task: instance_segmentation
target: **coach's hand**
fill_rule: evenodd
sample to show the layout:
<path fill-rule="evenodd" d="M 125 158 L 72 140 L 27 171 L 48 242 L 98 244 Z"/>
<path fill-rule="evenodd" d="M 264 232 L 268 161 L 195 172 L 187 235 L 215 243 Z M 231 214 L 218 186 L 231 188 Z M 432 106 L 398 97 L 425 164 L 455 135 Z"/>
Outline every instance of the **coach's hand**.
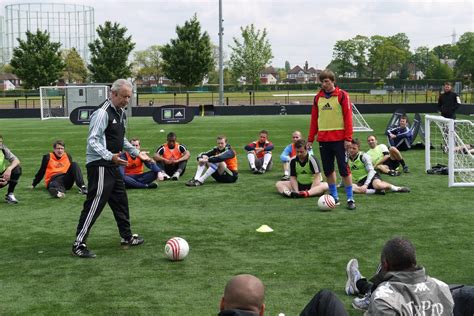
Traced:
<path fill-rule="evenodd" d="M 307 150 L 310 150 L 312 147 L 313 142 L 309 142 L 309 140 L 306 145 Z"/>
<path fill-rule="evenodd" d="M 122 153 L 117 153 L 119 154 L 114 154 L 112 157 L 112 162 L 113 162 L 118 165 L 123 166 L 127 166 L 128 164 L 127 160 L 124 160 L 120 158 L 120 154 Z"/>

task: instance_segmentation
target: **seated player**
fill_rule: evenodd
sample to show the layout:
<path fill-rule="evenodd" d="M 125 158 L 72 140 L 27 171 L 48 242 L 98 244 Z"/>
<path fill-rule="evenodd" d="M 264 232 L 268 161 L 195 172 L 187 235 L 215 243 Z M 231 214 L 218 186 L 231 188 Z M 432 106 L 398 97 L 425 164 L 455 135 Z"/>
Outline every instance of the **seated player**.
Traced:
<path fill-rule="evenodd" d="M 154 182 L 158 178 L 158 174 L 161 170 L 156 164 L 154 160 L 150 158 L 150 160 L 142 160 L 139 156 L 135 157 L 131 156 L 128 152 L 123 152 L 120 156 L 122 159 L 127 160 L 128 164 L 127 166 L 121 166 L 120 171 L 122 174 L 126 188 L 135 188 L 139 189 L 143 188 L 154 189 L 159 186 Z M 132 138 L 130 142 L 136 149 L 140 150 L 140 140 L 137 138 Z M 150 171 L 144 173 L 144 164 L 150 169 Z"/>
<path fill-rule="evenodd" d="M 395 146 L 399 151 L 406 151 L 410 149 L 413 142 L 413 131 L 409 128 L 408 124 L 408 120 L 406 115 L 402 115 L 400 118 L 398 127 L 391 128 L 387 130 L 385 134 L 387 135 L 389 142 L 391 146 Z"/>
<path fill-rule="evenodd" d="M 17 204 L 18 202 L 14 194 L 14 191 L 22 172 L 20 165 L 20 161 L 7 147 L 3 142 L 3 137 L 4 136 L 0 135 L 0 189 L 8 185 L 7 193 L 5 197 L 5 201 L 10 204 Z"/>
<path fill-rule="evenodd" d="M 177 137 L 174 132 L 170 132 L 167 136 L 167 142 L 159 147 L 156 152 L 154 158 L 160 168 L 164 171 L 163 174 L 165 180 L 169 179 L 174 180 L 178 180 L 180 176 L 184 174 L 186 168 L 187 162 L 190 156 L 190 152 L 186 148 L 185 146 L 175 141 Z"/>
<path fill-rule="evenodd" d="M 295 144 L 296 155 L 290 162 L 290 178 L 289 182 L 284 180 L 277 182 L 276 187 L 279 193 L 287 197 L 298 198 L 304 198 L 314 196 L 319 196 L 329 189 L 326 182 L 322 182 L 321 179 L 320 166 L 317 158 L 309 154 L 306 147 L 306 141 L 300 138 Z"/>
<path fill-rule="evenodd" d="M 238 163 L 236 153 L 228 143 L 226 137 L 221 135 L 217 137 L 217 146 L 216 146 L 207 152 L 200 153 L 197 158 L 198 162 L 198 167 L 195 176 L 185 184 L 187 186 L 201 186 L 208 177 L 211 176 L 219 183 L 233 183 L 237 181 L 238 177 Z"/>
<path fill-rule="evenodd" d="M 284 181 L 289 181 L 290 177 L 290 172 L 289 163 L 292 158 L 296 156 L 296 151 L 294 145 L 294 144 L 297 140 L 302 139 L 302 135 L 300 131 L 294 131 L 292 134 L 292 143 L 286 146 L 280 156 L 280 159 L 283 164 L 284 175 L 282 176 L 281 180 Z M 310 155 L 314 155 L 312 149 L 308 151 Z"/>
<path fill-rule="evenodd" d="M 244 148 L 247 152 L 247 156 L 249 164 L 251 171 L 255 174 L 262 174 L 271 169 L 272 165 L 272 151 L 274 147 L 272 143 L 268 139 L 268 133 L 265 129 L 259 132 L 259 139 L 245 146 Z"/>
<path fill-rule="evenodd" d="M 56 140 L 53 144 L 53 151 L 43 156 L 41 165 L 34 178 L 31 187 L 33 190 L 44 177 L 46 187 L 51 196 L 57 198 L 64 198 L 66 190 L 70 190 L 75 182 L 79 189 L 79 193 L 83 194 L 87 194 L 87 188 L 84 182 L 82 172 L 78 164 L 72 160 L 71 155 L 65 151 L 65 142 L 62 140 Z"/>
<path fill-rule="evenodd" d="M 395 186 L 387 182 L 382 181 L 378 173 L 374 169 L 370 157 L 366 154 L 360 151 L 360 141 L 357 139 L 353 139 L 349 148 L 349 166 L 351 170 L 353 182 L 353 191 L 356 193 L 375 194 L 373 193 L 385 194 L 386 189 L 395 192 L 407 193 L 411 190 L 406 187 L 401 187 Z"/>
<path fill-rule="evenodd" d="M 358 260 L 354 258 L 349 261 L 346 266 L 347 279 L 345 289 L 346 295 L 365 295 L 361 298 L 357 297 L 353 300 L 352 306 L 357 309 L 366 311 L 365 316 L 374 315 L 439 315 L 452 316 L 454 303 L 460 307 L 461 302 L 454 300 L 449 286 L 440 280 L 429 277 L 426 273 L 425 268 L 417 264 L 415 247 L 410 240 L 400 237 L 394 237 L 385 243 L 380 256 L 380 262 L 375 275 L 368 280 L 363 276 L 359 270 Z M 454 311 L 454 315 L 473 315 L 471 314 L 458 314 Z"/>
<path fill-rule="evenodd" d="M 374 169 L 379 172 L 393 176 L 401 175 L 397 169 L 400 165 L 402 166 L 404 173 L 408 173 L 409 169 L 404 160 L 401 154 L 397 148 L 393 146 L 388 149 L 385 144 L 379 144 L 375 135 L 370 135 L 367 139 L 368 144 L 370 149 L 367 152 L 367 153 L 371 159 Z"/>

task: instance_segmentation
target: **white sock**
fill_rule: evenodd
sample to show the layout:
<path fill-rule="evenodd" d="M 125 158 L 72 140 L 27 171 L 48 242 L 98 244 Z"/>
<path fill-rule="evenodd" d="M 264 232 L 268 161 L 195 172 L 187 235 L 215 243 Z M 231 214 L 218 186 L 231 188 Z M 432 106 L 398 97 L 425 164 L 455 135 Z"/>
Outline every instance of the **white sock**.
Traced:
<path fill-rule="evenodd" d="M 367 195 L 374 194 L 375 194 L 375 189 L 367 189 L 366 192 Z"/>
<path fill-rule="evenodd" d="M 284 163 L 284 174 L 285 176 L 289 176 L 290 172 L 289 169 L 289 163 Z"/>
<path fill-rule="evenodd" d="M 247 156 L 249 163 L 251 169 L 255 169 L 256 168 L 255 161 L 255 154 L 253 152 L 249 152 L 247 155 Z"/>
<path fill-rule="evenodd" d="M 392 185 L 391 184 L 391 188 L 390 188 L 392 192 L 396 192 L 400 190 L 400 187 Z"/>
<path fill-rule="evenodd" d="M 201 177 L 197 179 L 199 182 L 204 183 L 205 180 L 215 172 L 217 171 L 217 165 L 213 164 L 210 164 L 209 168 L 207 170 Z"/>
<path fill-rule="evenodd" d="M 198 179 L 201 176 L 205 169 L 205 165 L 198 165 L 198 167 L 196 171 L 196 173 L 194 177 L 194 179 Z"/>
<path fill-rule="evenodd" d="M 264 155 L 264 159 L 263 163 L 262 168 L 266 170 L 269 163 L 270 163 L 272 156 L 271 152 L 266 152 Z"/>

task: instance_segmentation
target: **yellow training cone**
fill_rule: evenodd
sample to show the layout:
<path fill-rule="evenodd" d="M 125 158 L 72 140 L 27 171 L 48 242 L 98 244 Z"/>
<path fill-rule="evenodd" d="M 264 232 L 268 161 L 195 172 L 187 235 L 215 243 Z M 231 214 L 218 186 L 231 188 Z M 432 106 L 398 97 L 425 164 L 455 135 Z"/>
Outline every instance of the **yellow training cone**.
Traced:
<path fill-rule="evenodd" d="M 273 229 L 267 225 L 262 225 L 257 229 L 255 230 L 258 232 L 264 233 L 273 232 Z"/>

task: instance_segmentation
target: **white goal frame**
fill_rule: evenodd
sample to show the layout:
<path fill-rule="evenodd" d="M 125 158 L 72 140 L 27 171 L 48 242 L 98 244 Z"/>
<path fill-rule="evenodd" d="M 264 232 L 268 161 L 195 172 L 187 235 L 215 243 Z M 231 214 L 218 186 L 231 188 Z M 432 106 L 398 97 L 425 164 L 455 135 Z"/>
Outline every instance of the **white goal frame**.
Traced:
<path fill-rule="evenodd" d="M 474 155 L 467 150 L 467 144 L 465 142 L 456 131 L 456 124 L 466 124 L 474 133 L 474 122 L 467 120 L 455 120 L 433 115 L 425 115 L 425 172 L 432 168 L 432 163 L 431 146 L 441 146 L 444 152 L 448 157 L 448 187 L 474 187 Z M 431 122 L 437 122 L 443 124 L 445 127 L 443 131 L 440 127 L 440 134 L 443 135 L 443 144 L 432 144 L 431 127 Z M 465 165 L 459 165 L 456 155 L 463 155 L 468 162 L 467 166 Z M 468 181 L 460 181 L 459 175 L 463 174 L 468 175 Z M 459 146 L 462 149 L 466 149 L 464 153 L 459 150 Z M 458 146 L 458 150 L 454 149 Z"/>
<path fill-rule="evenodd" d="M 70 113 L 76 108 L 82 105 L 83 106 L 87 105 L 92 106 L 97 106 L 101 103 L 96 101 L 95 100 L 94 104 L 83 104 L 75 105 L 67 99 L 67 89 L 85 89 L 85 90 L 93 88 L 97 89 L 101 89 L 104 97 L 102 101 L 107 100 L 109 93 L 109 87 L 105 85 L 82 85 L 80 86 L 43 86 L 39 88 L 40 94 L 40 100 L 41 120 L 44 120 L 56 118 L 69 118 Z M 60 102 L 60 104 L 56 104 L 54 108 L 50 106 L 52 98 L 48 98 L 47 90 L 54 91 L 62 90 L 65 92 L 60 95 L 64 98 L 64 102 Z M 52 109 L 59 113 L 63 115 L 52 115 Z"/>
<path fill-rule="evenodd" d="M 354 132 L 369 132 L 373 131 L 362 115 L 357 108 L 354 103 L 351 103 L 352 107 L 352 111 L 353 129 Z"/>

